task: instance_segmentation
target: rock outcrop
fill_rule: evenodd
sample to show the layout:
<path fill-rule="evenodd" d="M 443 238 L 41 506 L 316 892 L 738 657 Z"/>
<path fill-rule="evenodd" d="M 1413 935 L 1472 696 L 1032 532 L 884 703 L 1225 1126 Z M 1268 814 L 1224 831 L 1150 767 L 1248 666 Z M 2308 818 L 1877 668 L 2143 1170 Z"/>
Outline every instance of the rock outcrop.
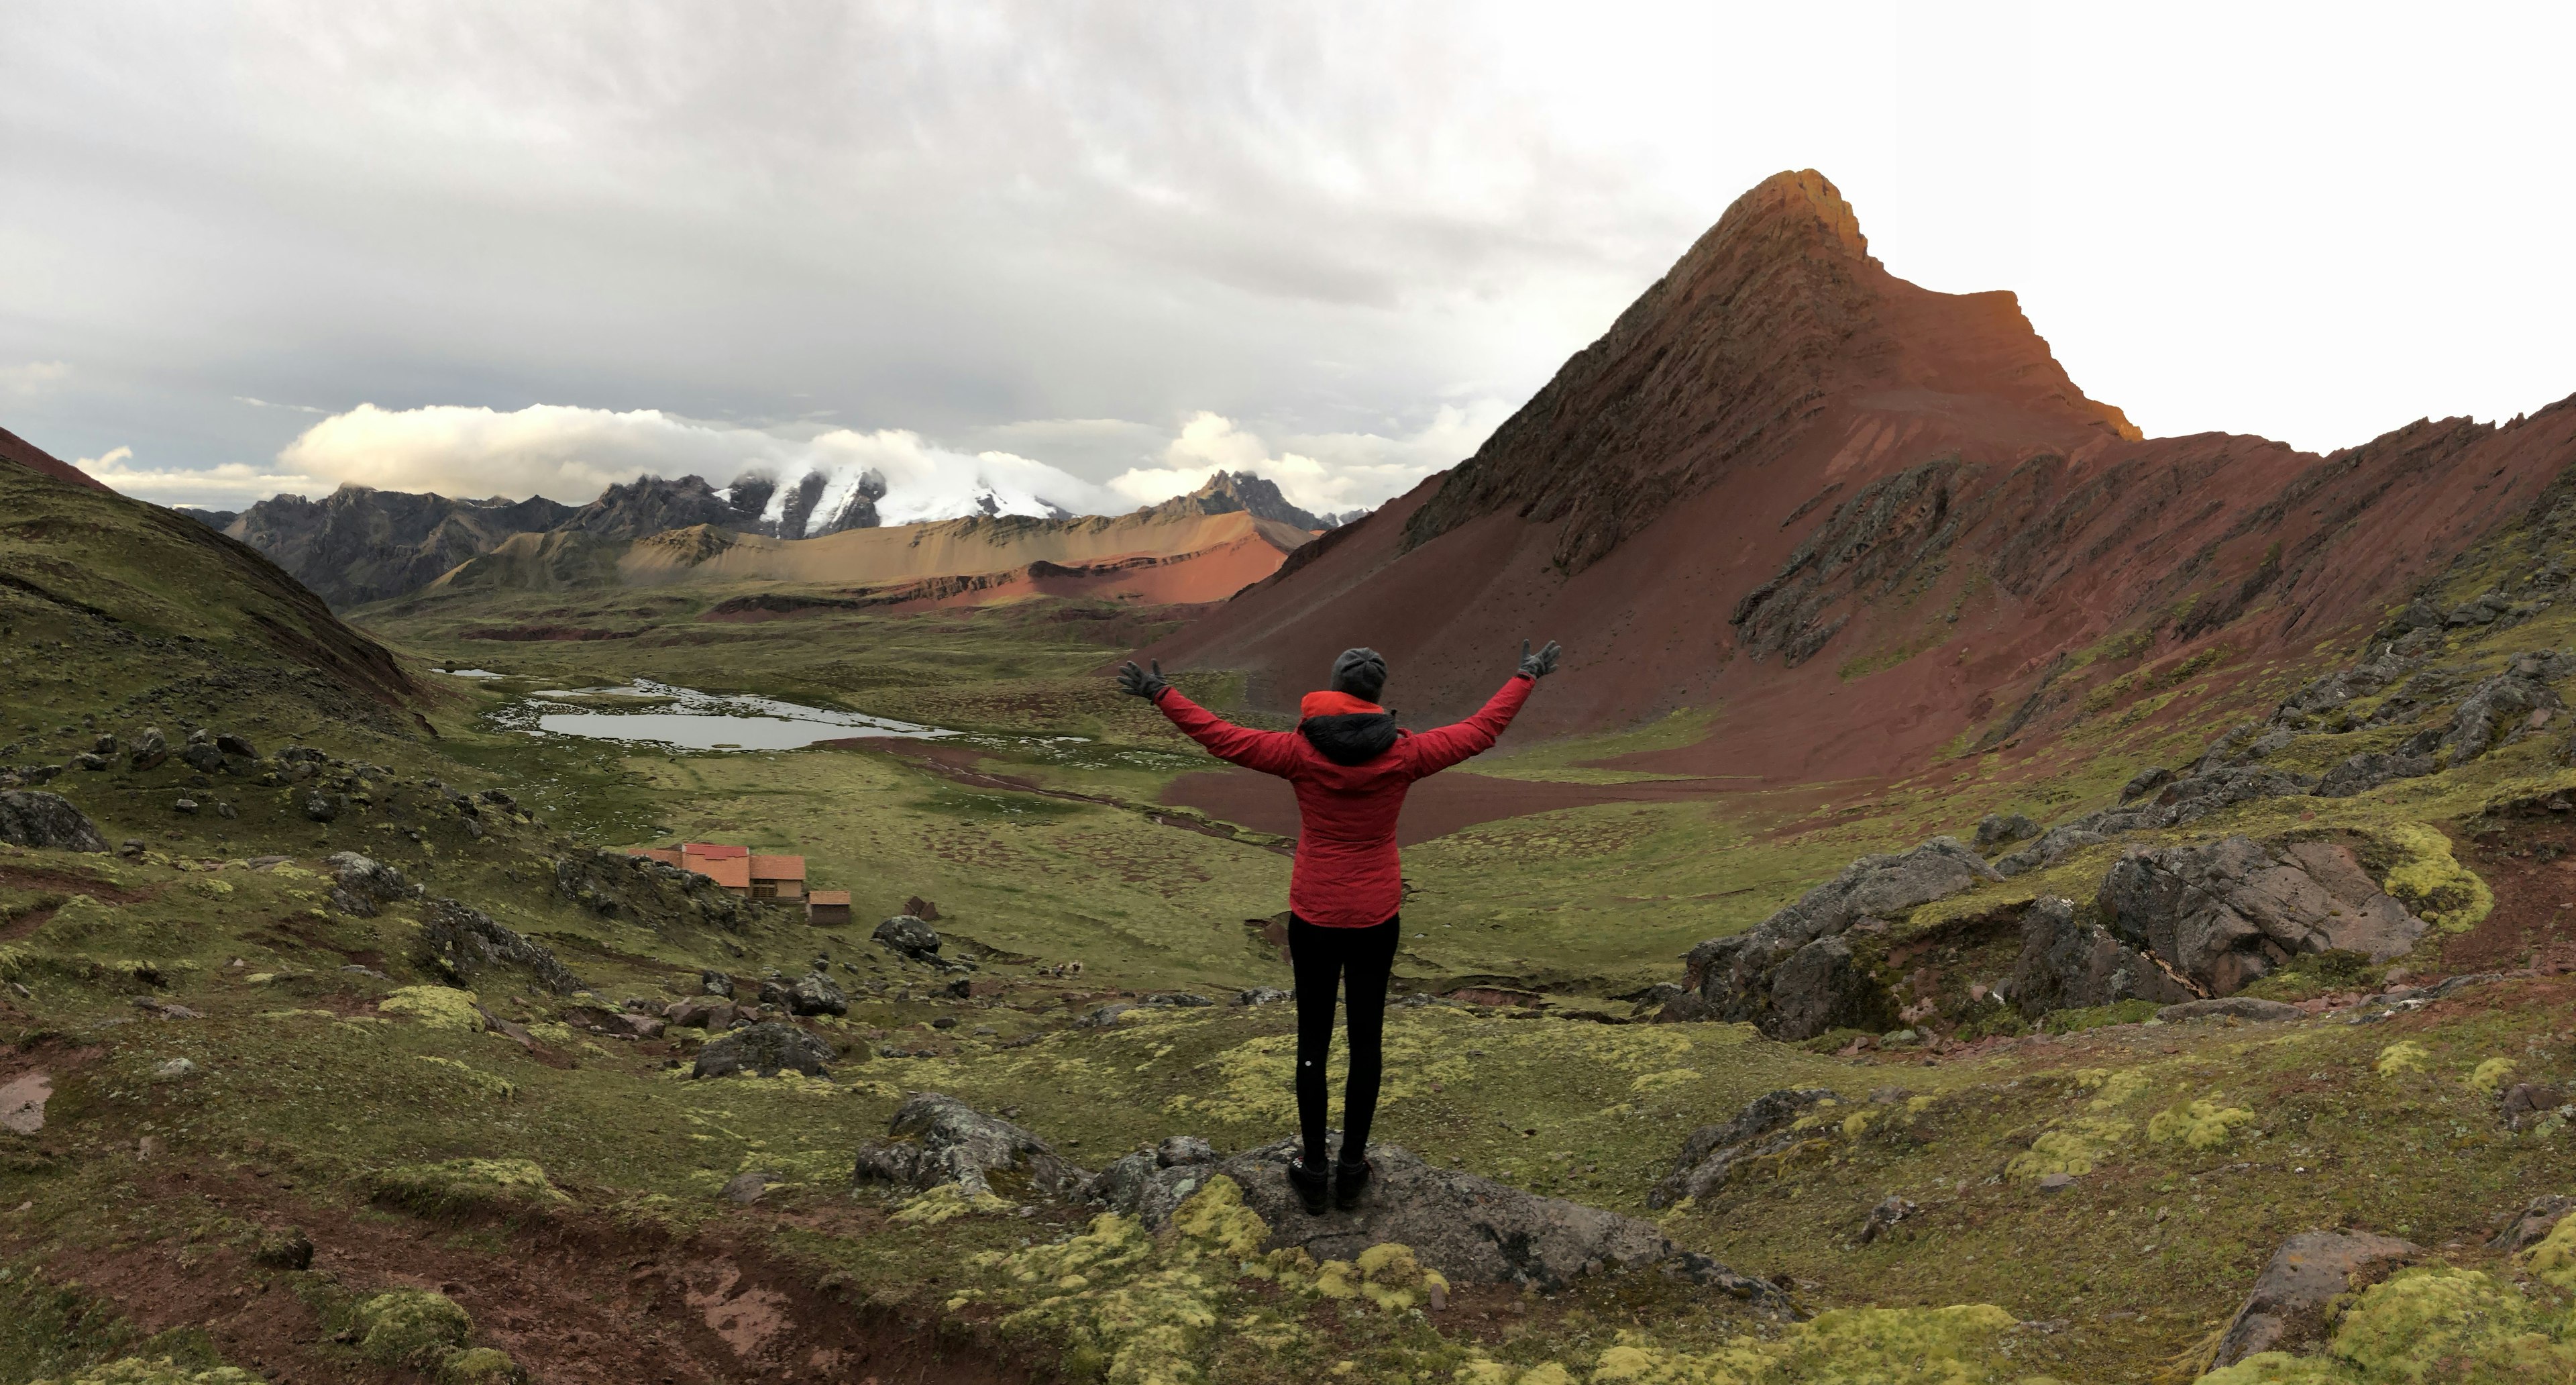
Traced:
<path fill-rule="evenodd" d="M 1436 1168 L 1401 1147 L 1373 1142 L 1368 1153 L 1376 1172 L 1364 1203 L 1354 1210 L 1312 1217 L 1303 1210 L 1284 1174 L 1298 1142 L 1291 1138 L 1227 1159 L 1216 1167 L 1242 1187 L 1244 1201 L 1270 1225 L 1272 1247 L 1298 1246 L 1319 1259 L 1352 1259 L 1372 1245 L 1395 1241 L 1411 1247 L 1419 1261 L 1455 1283 L 1515 1284 L 1553 1292 L 1591 1274 L 1656 1267 L 1769 1307 L 1787 1302 L 1779 1288 L 1678 1248 L 1652 1224 L 1567 1200 L 1540 1196 L 1465 1172 Z"/>
<path fill-rule="evenodd" d="M 546 989 L 563 995 L 583 989 L 581 981 L 547 948 L 492 920 L 486 913 L 453 899 L 441 897 L 429 899 L 415 945 L 422 962 L 461 986 L 492 968 L 524 970 Z"/>
<path fill-rule="evenodd" d="M 857 1154 L 853 1177 L 861 1183 L 882 1182 L 923 1190 L 953 1183 L 969 1196 L 996 1195 L 996 1180 L 1009 1192 L 1051 1197 L 1072 1193 L 1091 1181 L 1090 1174 L 1058 1156 L 1046 1142 L 1021 1126 L 978 1111 L 960 1100 L 937 1093 L 922 1093 L 909 1098 L 890 1121 L 891 1141 L 864 1146 Z"/>
<path fill-rule="evenodd" d="M 111 849 L 90 819 L 61 795 L 40 791 L 0 790 L 0 841 L 31 848 L 103 853 Z"/>
<path fill-rule="evenodd" d="M 1776 1156 L 1806 1138 L 1788 1127 L 1819 1104 L 1838 1100 L 1830 1089 L 1781 1089 L 1753 1099 L 1729 1123 L 1699 1127 L 1687 1137 L 1671 1171 L 1647 1193 L 1647 1206 L 1659 1210 L 1686 1199 L 1703 1198 L 1721 1189 L 1736 1170 L 1748 1160 Z"/>
<path fill-rule="evenodd" d="M 2291 1237 L 2276 1251 L 2221 1337 L 2211 1367 L 2225 1367 L 2264 1351 L 2289 1351 L 2321 1341 L 2327 1335 L 2329 1306 L 2339 1297 L 2376 1283 L 2422 1251 L 2410 1242 L 2366 1233 L 2309 1232 Z"/>
<path fill-rule="evenodd" d="M 2154 956 L 2123 943 L 2098 923 L 2079 917 L 2074 903 L 2063 898 L 2047 897 L 2035 901 L 2022 913 L 2022 946 L 2006 998 L 2029 1020 L 2053 1010 L 2097 1007 L 2135 998 L 2167 1005 L 2192 998 L 2194 987 Z"/>
<path fill-rule="evenodd" d="M 2112 933 L 2125 945 L 2152 952 L 2210 996 L 2228 996 L 2301 954 L 2345 949 L 2385 961 L 2409 951 L 2428 926 L 2372 881 L 2345 846 L 2322 840 L 2288 842 L 2274 850 L 2240 835 L 2206 845 L 2133 850 L 2113 865 L 2102 886 L 2101 903 Z"/>
<path fill-rule="evenodd" d="M 1938 836 L 1901 855 L 1867 855 L 1744 934 L 1702 942 L 1687 955 L 1683 999 L 1665 1009 L 1662 1018 L 1751 1021 L 1774 1038 L 1804 1039 L 1837 1027 L 1894 1027 L 1884 987 L 1869 977 L 1844 935 L 1869 920 L 1882 920 L 1998 877 L 1978 855 L 1952 838 Z"/>
<path fill-rule="evenodd" d="M 1200 1189 L 1217 1170 L 1218 1154 L 1205 1139 L 1189 1136 L 1171 1136 L 1154 1150 L 1134 1152 L 1110 1163 L 1084 1190 L 1085 1196 L 1096 1203 L 1140 1218 L 1150 1227 L 1161 1228 L 1181 1202 Z"/>

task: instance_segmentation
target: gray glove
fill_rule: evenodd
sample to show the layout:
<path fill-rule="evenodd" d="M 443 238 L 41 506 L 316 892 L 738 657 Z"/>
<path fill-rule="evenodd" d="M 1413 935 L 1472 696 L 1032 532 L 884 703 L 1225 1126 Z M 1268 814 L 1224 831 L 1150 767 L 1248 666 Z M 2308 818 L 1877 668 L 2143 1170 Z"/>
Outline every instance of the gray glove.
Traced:
<path fill-rule="evenodd" d="M 1124 663 L 1118 671 L 1117 676 L 1121 690 L 1127 694 L 1155 700 L 1171 686 L 1160 673 L 1159 661 L 1155 660 L 1150 674 L 1132 661 Z"/>
<path fill-rule="evenodd" d="M 1531 652 L 1529 641 L 1525 639 L 1517 670 L 1518 674 L 1537 679 L 1555 671 L 1561 652 L 1559 644 L 1552 639 L 1546 646 L 1535 653 Z"/>

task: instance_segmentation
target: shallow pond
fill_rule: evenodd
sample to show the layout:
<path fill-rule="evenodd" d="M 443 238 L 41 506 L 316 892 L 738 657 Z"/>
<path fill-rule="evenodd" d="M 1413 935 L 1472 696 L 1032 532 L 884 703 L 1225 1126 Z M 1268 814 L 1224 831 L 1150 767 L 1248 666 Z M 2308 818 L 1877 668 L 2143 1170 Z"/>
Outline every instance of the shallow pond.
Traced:
<path fill-rule="evenodd" d="M 553 734 L 700 750 L 781 750 L 805 747 L 821 741 L 873 737 L 936 739 L 957 734 L 946 729 L 809 706 L 749 694 L 719 695 L 638 679 L 632 685 L 533 693 L 526 702 L 499 715 L 502 724 L 532 734 Z M 622 700 L 637 704 L 631 711 L 614 707 Z"/>

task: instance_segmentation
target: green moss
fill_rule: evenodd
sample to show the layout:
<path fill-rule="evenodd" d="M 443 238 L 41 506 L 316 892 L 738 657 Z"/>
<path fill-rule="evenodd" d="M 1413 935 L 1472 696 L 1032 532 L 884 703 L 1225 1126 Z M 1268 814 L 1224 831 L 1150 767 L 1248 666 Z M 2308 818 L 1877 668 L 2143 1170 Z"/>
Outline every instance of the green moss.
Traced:
<path fill-rule="evenodd" d="M 2491 914 L 2496 900 L 2489 886 L 2455 859 L 2449 838 L 2435 828 L 2419 823 L 2397 823 L 2381 830 L 2380 837 L 2400 854 L 2383 879 L 2383 887 L 2428 922 L 2447 932 L 2466 932 Z"/>
<path fill-rule="evenodd" d="M 2239 1107 L 2226 1107 L 2207 1100 L 2196 1100 L 2160 1112 L 2149 1121 L 2147 1134 L 2155 1142 L 2179 1142 L 2191 1149 L 2203 1151 L 2223 1148 L 2232 1138 L 2236 1128 L 2252 1123 L 2256 1118 L 2252 1111 Z"/>
<path fill-rule="evenodd" d="M 168 1357 L 153 1359 L 125 1357 L 89 1368 L 74 1375 L 35 1382 L 34 1385 L 262 1385 L 264 1378 L 234 1367 L 222 1366 L 197 1368 L 181 1364 Z"/>
<path fill-rule="evenodd" d="M 507 1353 L 497 1349 L 485 1347 L 450 1351 L 439 1365 L 437 1377 L 441 1385 L 523 1385 L 528 1375 Z"/>
<path fill-rule="evenodd" d="M 431 1291 L 405 1289 L 378 1294 L 356 1303 L 352 1317 L 359 1351 L 370 1360 L 389 1367 L 435 1368 L 453 1351 L 463 1348 L 472 1329 L 470 1315 L 445 1295 Z"/>
<path fill-rule="evenodd" d="M 2104 1006 L 2053 1011 L 2043 1017 L 2039 1025 L 2044 1031 L 2059 1034 L 2070 1034 L 2113 1025 L 2137 1024 L 2153 1018 L 2160 1007 L 2153 1001 L 2131 999 Z"/>
<path fill-rule="evenodd" d="M 2380 1076 L 2396 1076 L 2423 1070 L 2430 1056 L 2422 1046 L 2410 1040 L 2400 1040 L 2382 1048 L 2374 1061 L 2373 1068 Z"/>
<path fill-rule="evenodd" d="M 2563 1327 L 2556 1310 L 2534 1303 L 2511 1284 L 2481 1272 L 2444 1266 L 2412 1268 L 2364 1291 L 2342 1315 L 2323 1353 L 2303 1358 L 2273 1351 L 2199 1377 L 2198 1385 L 2265 1385 L 2272 1382 L 2324 1385 L 2408 1385 L 2431 1381 L 2563 1381 L 2576 1378 L 2576 1346 L 2559 1340 Z"/>
<path fill-rule="evenodd" d="M 486 1026 L 477 1008 L 479 997 L 472 991 L 434 985 L 403 987 L 378 1002 L 379 1013 L 411 1017 L 427 1027 L 478 1033 Z"/>
<path fill-rule="evenodd" d="M 420 1061 L 435 1065 L 446 1072 L 452 1073 L 472 1091 L 481 1096 L 496 1100 L 513 1100 L 517 1095 L 517 1086 L 508 1080 L 483 1071 L 463 1062 L 436 1055 L 415 1055 Z"/>
<path fill-rule="evenodd" d="M 374 1193 L 383 1200 L 429 1214 L 481 1211 L 515 1212 L 569 1203 L 570 1199 L 554 1186 L 543 1167 L 526 1159 L 459 1159 L 430 1164 L 399 1166 L 379 1171 L 370 1178 Z"/>

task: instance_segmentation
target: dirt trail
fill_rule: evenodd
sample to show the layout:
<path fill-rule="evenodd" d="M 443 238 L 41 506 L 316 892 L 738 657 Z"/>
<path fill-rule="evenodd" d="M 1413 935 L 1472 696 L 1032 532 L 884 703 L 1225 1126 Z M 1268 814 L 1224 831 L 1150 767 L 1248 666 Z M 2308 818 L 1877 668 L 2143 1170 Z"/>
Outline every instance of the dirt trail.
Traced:
<path fill-rule="evenodd" d="M 825 1380 L 865 1385 L 996 1385 L 1038 1378 L 1032 1369 L 982 1342 L 944 1339 L 933 1328 L 818 1286 L 819 1276 L 758 1244 L 778 1219 L 755 1208 L 681 1242 L 585 1216 L 468 1225 L 358 1212 L 297 1197 L 292 1177 L 201 1165 L 192 1169 L 174 1159 L 135 1180 L 145 1199 L 182 1205 L 201 1198 L 228 1215 L 271 1227 L 301 1226 L 316 1247 L 313 1265 L 352 1292 L 411 1286 L 445 1293 L 473 1315 L 478 1340 L 505 1349 L 538 1381 L 614 1385 L 715 1385 L 719 1382 Z M 49 1273 L 106 1298 L 147 1332 L 182 1326 L 202 1328 L 225 1358 L 281 1384 L 353 1377 L 349 1352 L 323 1340 L 321 1318 L 273 1271 L 259 1269 L 234 1248 L 174 1254 L 169 1244 L 99 1249 L 48 1248 Z M 28 1251 L 14 1234 L 0 1241 L 0 1255 Z"/>

